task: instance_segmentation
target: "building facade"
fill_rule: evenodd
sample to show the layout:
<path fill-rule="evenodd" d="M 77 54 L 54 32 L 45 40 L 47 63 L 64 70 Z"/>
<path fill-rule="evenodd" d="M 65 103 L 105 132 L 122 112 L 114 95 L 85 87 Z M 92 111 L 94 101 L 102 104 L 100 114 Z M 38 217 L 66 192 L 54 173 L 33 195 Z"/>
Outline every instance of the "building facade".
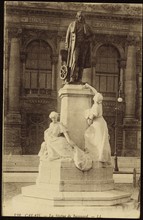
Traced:
<path fill-rule="evenodd" d="M 142 25 L 142 4 L 105 4 L 89 3 L 35 2 L 13 1 L 11 2 L 5 2 L 4 37 L 4 138 L 4 154 L 17 154 L 28 155 L 37 154 L 43 139 L 43 133 L 50 123 L 48 116 L 52 110 L 60 112 L 60 100 L 58 96 L 58 91 L 62 87 L 63 83 L 60 77 L 61 59 L 60 50 L 64 49 L 64 45 L 67 27 L 74 20 L 77 11 L 82 10 L 85 15 L 86 21 L 92 28 L 95 34 L 94 41 L 92 45 L 92 67 L 84 70 L 83 81 L 88 82 L 104 95 L 103 109 L 104 115 L 107 122 L 109 130 L 112 155 L 114 155 L 116 144 L 117 148 L 117 154 L 120 156 L 139 156 L 141 145 L 141 109 L 142 81 L 141 64 L 142 57 L 141 53 Z M 117 97 L 122 97 L 123 101 L 121 103 L 117 101 Z M 117 135 L 115 135 L 115 127 L 117 123 Z"/>

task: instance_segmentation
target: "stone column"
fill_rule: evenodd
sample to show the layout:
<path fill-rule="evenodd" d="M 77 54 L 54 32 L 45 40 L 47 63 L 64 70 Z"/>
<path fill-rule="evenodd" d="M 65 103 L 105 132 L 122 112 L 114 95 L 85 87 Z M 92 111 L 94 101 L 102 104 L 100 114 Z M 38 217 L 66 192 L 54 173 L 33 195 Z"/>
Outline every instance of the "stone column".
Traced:
<path fill-rule="evenodd" d="M 136 107 L 137 109 L 136 100 L 136 91 L 137 93 L 136 76 L 137 72 L 136 65 L 136 44 L 134 35 L 133 34 L 128 37 L 127 42 L 128 46 L 127 51 L 127 58 L 125 74 L 125 82 L 124 86 L 125 100 L 125 108 L 124 125 L 123 130 L 124 134 L 123 152 L 123 156 L 138 156 L 137 143 L 137 136 L 138 126 L 138 122 L 136 118 Z"/>
<path fill-rule="evenodd" d="M 89 89 L 83 89 L 83 86 L 81 85 L 72 85 L 68 84 L 63 87 L 63 88 L 59 90 L 59 95 L 61 99 L 61 114 L 60 118 L 62 123 L 67 126 L 69 133 L 69 134 L 71 138 L 77 145 L 79 147 L 82 149 L 84 149 L 84 134 L 87 127 L 87 123 L 85 118 L 84 115 L 85 110 L 91 108 L 91 103 L 93 94 L 92 93 Z"/>
<path fill-rule="evenodd" d="M 26 53 L 22 51 L 21 51 L 20 55 L 20 59 L 22 64 L 21 71 L 21 77 L 22 81 L 21 86 L 22 84 L 21 92 L 22 96 L 25 95 L 25 73 L 26 59 Z"/>
<path fill-rule="evenodd" d="M 3 77 L 4 83 L 4 88 L 3 92 L 4 92 L 4 116 L 6 116 L 8 109 L 8 104 L 7 106 L 8 100 L 8 70 L 9 66 L 8 68 L 9 59 L 8 55 L 9 47 L 8 35 L 8 31 L 6 27 L 4 33 L 4 35 L 5 42 L 4 43 L 4 73 Z"/>
<path fill-rule="evenodd" d="M 19 112 L 19 97 L 20 77 L 20 52 L 19 39 L 17 38 L 12 38 L 11 41 L 10 56 L 9 73 L 9 111 Z"/>
<path fill-rule="evenodd" d="M 136 50 L 135 45 L 129 45 L 128 48 L 127 55 L 127 59 L 125 75 L 125 83 L 124 87 L 125 95 L 125 101 L 126 105 L 125 112 L 125 119 L 131 119 L 135 118 L 135 112 L 136 94 Z"/>
<path fill-rule="evenodd" d="M 136 95 L 137 102 L 136 115 L 137 119 L 141 121 L 141 115 L 142 117 L 141 113 L 142 99 L 142 53 L 141 46 L 141 42 L 139 42 L 139 44 L 137 48 L 137 73 L 136 77 L 137 85 L 137 97 Z"/>
<path fill-rule="evenodd" d="M 8 79 L 9 85 L 8 104 L 8 113 L 6 118 L 5 129 L 5 149 L 4 149 L 6 153 L 17 154 L 21 154 L 21 128 L 21 124 L 20 105 L 20 56 L 20 39 L 16 37 L 12 37 L 14 38 L 11 38 L 10 52 L 9 71 L 9 81 Z"/>
<path fill-rule="evenodd" d="M 60 36 L 59 35 L 59 40 L 58 44 L 59 50 L 58 60 L 57 71 L 57 91 L 59 91 L 59 90 L 62 86 L 63 82 L 60 78 L 60 71 L 62 62 L 61 59 L 60 51 L 63 49 L 65 49 L 65 41 L 64 37 Z M 61 101 L 58 97 L 57 102 L 57 111 L 60 112 L 61 105 Z M 66 33 L 65 34 L 66 36 Z"/>
<path fill-rule="evenodd" d="M 52 90 L 56 90 L 56 78 L 57 68 L 58 56 L 56 55 L 55 54 L 52 58 Z"/>
<path fill-rule="evenodd" d="M 126 61 L 125 59 L 120 59 L 119 62 L 120 76 L 120 88 L 122 94 L 124 91 L 124 77 L 125 73 Z"/>
<path fill-rule="evenodd" d="M 142 112 L 141 108 L 142 104 L 142 75 L 140 71 L 137 75 L 137 106 L 136 113 L 137 119 L 141 121 Z"/>

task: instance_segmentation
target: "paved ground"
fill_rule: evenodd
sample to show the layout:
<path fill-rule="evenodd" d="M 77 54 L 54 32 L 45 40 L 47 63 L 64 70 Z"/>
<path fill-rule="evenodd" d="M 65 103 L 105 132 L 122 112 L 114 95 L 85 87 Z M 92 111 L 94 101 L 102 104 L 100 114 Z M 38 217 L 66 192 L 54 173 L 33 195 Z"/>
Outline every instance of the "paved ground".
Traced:
<path fill-rule="evenodd" d="M 12 198 L 17 195 L 21 193 L 21 187 L 31 185 L 33 185 L 33 183 L 4 183 L 3 188 L 3 211 L 2 215 L 5 216 L 13 216 L 12 203 Z M 115 189 L 122 190 L 128 192 L 129 192 L 133 195 L 132 196 L 131 198 L 135 201 L 134 205 L 135 203 L 134 208 L 132 205 L 130 210 L 129 208 L 129 212 L 127 212 L 125 217 L 132 217 L 134 218 L 139 217 L 140 210 L 139 210 L 137 201 L 138 197 L 138 188 L 133 188 L 132 184 L 115 184 Z M 98 207 L 96 207 L 96 210 L 98 210 Z M 91 212 L 93 210 L 90 210 L 90 214 Z M 110 214 L 109 212 L 108 215 Z"/>

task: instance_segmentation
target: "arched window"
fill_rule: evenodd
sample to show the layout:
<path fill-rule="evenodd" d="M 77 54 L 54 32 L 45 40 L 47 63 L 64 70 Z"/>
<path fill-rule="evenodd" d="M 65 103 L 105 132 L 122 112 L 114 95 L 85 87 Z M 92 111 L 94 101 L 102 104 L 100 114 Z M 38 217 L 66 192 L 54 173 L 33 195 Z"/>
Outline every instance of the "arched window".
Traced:
<path fill-rule="evenodd" d="M 45 41 L 38 39 L 40 40 L 35 40 L 28 44 L 26 52 L 27 56 L 26 55 L 25 74 L 25 90 L 28 95 L 28 93 L 35 94 L 46 94 L 48 90 L 51 90 L 52 86 L 52 60 L 51 62 L 52 55 L 52 51 L 49 45 Z"/>
<path fill-rule="evenodd" d="M 117 93 L 119 76 L 118 60 L 120 56 L 118 51 L 114 46 L 110 45 L 102 45 L 98 50 L 96 55 L 97 59 L 96 70 L 96 77 L 93 77 L 93 86 L 100 92 L 108 95 L 110 92 L 110 96 L 115 96 L 116 91 Z"/>

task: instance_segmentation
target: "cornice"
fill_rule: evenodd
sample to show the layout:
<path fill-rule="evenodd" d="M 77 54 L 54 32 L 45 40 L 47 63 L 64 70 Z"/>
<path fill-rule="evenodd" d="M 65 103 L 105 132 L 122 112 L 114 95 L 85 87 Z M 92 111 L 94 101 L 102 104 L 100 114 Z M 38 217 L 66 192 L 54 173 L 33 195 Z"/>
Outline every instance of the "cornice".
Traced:
<path fill-rule="evenodd" d="M 37 3 L 36 5 L 31 3 L 28 5 L 7 5 L 6 8 L 6 13 L 8 14 L 17 15 L 15 14 L 24 15 L 43 15 L 61 18 L 75 18 L 75 15 L 78 10 L 83 10 L 84 14 L 87 19 L 93 18 L 93 17 L 97 19 L 101 18 L 105 19 L 122 20 L 141 20 L 142 14 L 141 7 L 132 7 L 127 4 L 104 4 L 96 5 L 98 4 L 87 5 L 83 5 L 83 3 L 79 3 L 75 5 L 75 3 L 65 4 L 63 7 L 62 3 L 58 4 L 58 6 L 55 2 L 55 7 L 46 7 L 46 5 L 40 4 L 40 11 Z"/>

